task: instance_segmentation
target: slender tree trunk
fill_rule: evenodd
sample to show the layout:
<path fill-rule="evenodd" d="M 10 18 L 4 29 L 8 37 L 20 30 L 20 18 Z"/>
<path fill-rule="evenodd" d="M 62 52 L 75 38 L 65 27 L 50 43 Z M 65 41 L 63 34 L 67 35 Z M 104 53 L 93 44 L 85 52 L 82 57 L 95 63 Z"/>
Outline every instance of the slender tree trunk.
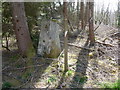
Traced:
<path fill-rule="evenodd" d="M 94 19 L 93 15 L 94 11 L 94 2 L 89 2 L 89 14 L 90 12 L 89 16 L 90 20 L 89 18 L 89 34 L 90 46 L 93 46 L 95 43 L 94 28 Z"/>
<path fill-rule="evenodd" d="M 64 54 L 64 70 L 65 72 L 68 71 L 68 45 L 67 44 L 68 40 L 68 36 L 67 23 L 67 1 L 65 0 L 66 1 L 62 4 L 64 4 L 64 9 L 63 7 L 64 13 L 63 11 L 64 15 L 64 27 L 65 31 L 64 40 L 64 49 L 65 47 Z"/>
<path fill-rule="evenodd" d="M 79 26 L 80 20 L 79 7 L 80 3 L 79 0 L 77 0 L 77 29 L 79 32 Z"/>
<path fill-rule="evenodd" d="M 84 0 L 81 0 L 80 11 L 80 15 L 81 25 L 81 29 L 84 30 Z"/>
<path fill-rule="evenodd" d="M 85 28 L 88 23 L 88 19 L 89 13 L 88 14 L 89 10 L 89 2 L 86 2 L 86 6 L 85 13 L 84 21 L 85 19 L 84 28 L 85 30 Z"/>
<path fill-rule="evenodd" d="M 32 57 L 35 53 L 35 49 L 34 51 L 33 45 L 31 40 L 30 35 L 28 28 L 28 26 L 25 13 L 24 4 L 23 2 L 15 2 L 11 3 L 12 8 L 12 12 L 13 20 L 14 28 L 16 36 L 18 47 L 20 52 L 23 56 Z"/>
<path fill-rule="evenodd" d="M 120 30 L 120 0 L 118 3 L 118 27 Z"/>

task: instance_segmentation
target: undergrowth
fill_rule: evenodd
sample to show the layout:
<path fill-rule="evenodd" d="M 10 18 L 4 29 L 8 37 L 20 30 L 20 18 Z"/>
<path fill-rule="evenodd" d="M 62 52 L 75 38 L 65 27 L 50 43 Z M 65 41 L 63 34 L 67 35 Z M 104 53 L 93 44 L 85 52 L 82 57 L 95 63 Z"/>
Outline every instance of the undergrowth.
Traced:
<path fill-rule="evenodd" d="M 117 90 L 115 89 L 120 90 L 120 80 L 115 81 L 117 82 L 111 83 L 104 83 L 100 84 L 101 87 L 107 89 Z"/>

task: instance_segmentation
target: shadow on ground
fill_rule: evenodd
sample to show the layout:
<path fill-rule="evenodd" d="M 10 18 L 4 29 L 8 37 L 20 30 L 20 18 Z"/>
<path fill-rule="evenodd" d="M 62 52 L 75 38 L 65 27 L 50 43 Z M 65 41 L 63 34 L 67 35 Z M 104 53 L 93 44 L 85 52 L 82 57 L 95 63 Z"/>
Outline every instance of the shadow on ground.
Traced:
<path fill-rule="evenodd" d="M 74 77 L 73 78 L 72 82 L 70 86 L 72 88 L 82 88 L 84 84 L 87 80 L 86 71 L 88 65 L 89 53 L 90 51 L 89 50 L 81 49 L 79 53 L 78 60 L 76 64 L 76 68 Z M 87 42 L 86 42 L 84 46 L 86 46 Z"/>
<path fill-rule="evenodd" d="M 26 58 L 16 57 L 18 53 L 18 51 L 3 51 L 2 58 L 3 67 L 1 68 L 3 69 L 2 74 L 3 78 L 2 79 L 3 82 L 7 82 L 11 83 L 13 88 L 15 87 L 19 88 L 23 87 L 21 88 L 35 88 L 34 85 L 37 82 L 42 78 L 42 75 L 46 69 L 53 61 L 52 59 L 48 60 L 43 59 L 45 58 L 40 57 L 36 57 L 32 58 L 34 66 L 34 72 L 33 72 L 26 74 L 25 78 L 23 78 L 25 79 L 21 78 L 24 73 L 25 73 L 27 69 L 28 69 L 30 68 L 22 69 L 18 69 L 16 68 L 21 68 L 26 67 L 25 64 L 26 66 L 25 62 L 26 64 L 25 60 L 27 60 Z M 5 68 L 9 68 L 8 69 L 4 69 Z"/>
<path fill-rule="evenodd" d="M 76 67 L 75 74 L 73 78 L 69 87 L 72 88 L 82 88 L 84 83 L 87 81 L 86 73 L 86 69 L 88 64 L 88 60 L 89 56 L 88 55 L 90 51 L 89 50 L 81 49 L 79 53 L 79 55 L 76 63 Z M 65 83 L 65 72 L 64 72 L 59 82 L 57 87 L 58 89 L 63 88 L 63 86 L 62 88 L 64 81 Z M 83 45 L 86 46 L 86 45 L 87 44 Z M 67 84 L 69 84 L 68 82 Z"/>

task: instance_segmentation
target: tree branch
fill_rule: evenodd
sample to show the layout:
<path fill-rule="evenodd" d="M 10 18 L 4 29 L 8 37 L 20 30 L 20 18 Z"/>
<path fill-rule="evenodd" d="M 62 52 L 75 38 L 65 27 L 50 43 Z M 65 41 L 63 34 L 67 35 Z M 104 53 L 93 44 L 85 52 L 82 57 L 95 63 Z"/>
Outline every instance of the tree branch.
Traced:
<path fill-rule="evenodd" d="M 9 51 L 11 50 L 7 47 L 3 45 L 2 46 L 2 47 Z"/>

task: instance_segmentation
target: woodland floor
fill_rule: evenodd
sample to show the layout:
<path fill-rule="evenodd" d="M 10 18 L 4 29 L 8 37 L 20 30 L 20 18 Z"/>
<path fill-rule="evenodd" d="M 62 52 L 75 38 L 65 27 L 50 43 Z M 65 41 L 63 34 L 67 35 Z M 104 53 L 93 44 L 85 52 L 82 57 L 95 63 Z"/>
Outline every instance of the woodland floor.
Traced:
<path fill-rule="evenodd" d="M 10 82 L 12 85 L 12 87 L 32 88 L 101 88 L 101 84 L 107 82 L 114 82 L 119 79 L 118 78 L 118 74 L 119 74 L 118 70 L 120 67 L 118 63 L 119 58 L 118 55 L 119 49 L 118 45 L 120 38 L 119 39 L 120 35 L 114 33 L 118 33 L 118 30 L 114 28 L 102 25 L 96 30 L 95 35 L 95 40 L 101 42 L 105 43 L 107 44 L 98 43 L 96 42 L 95 48 L 94 46 L 90 49 L 96 49 L 94 50 L 95 51 L 83 49 L 78 46 L 90 48 L 86 44 L 87 36 L 86 32 L 82 32 L 82 34 L 75 37 L 76 36 L 69 38 L 69 43 L 75 45 L 69 46 L 69 53 L 68 51 L 69 57 L 68 56 L 69 62 L 69 71 L 65 73 L 63 72 L 64 62 L 64 58 L 63 60 L 64 55 L 62 53 L 58 59 L 51 59 L 39 57 L 35 56 L 37 57 L 32 58 L 35 67 L 34 68 L 34 72 L 23 74 L 25 73 L 26 69 L 32 68 L 32 66 L 24 68 L 26 64 L 26 58 L 24 58 L 20 57 L 17 51 L 18 50 L 9 51 L 11 52 L 7 51 L 4 50 L 2 54 L 3 76 L 3 82 Z M 24 79 L 22 76 L 24 74 Z"/>

